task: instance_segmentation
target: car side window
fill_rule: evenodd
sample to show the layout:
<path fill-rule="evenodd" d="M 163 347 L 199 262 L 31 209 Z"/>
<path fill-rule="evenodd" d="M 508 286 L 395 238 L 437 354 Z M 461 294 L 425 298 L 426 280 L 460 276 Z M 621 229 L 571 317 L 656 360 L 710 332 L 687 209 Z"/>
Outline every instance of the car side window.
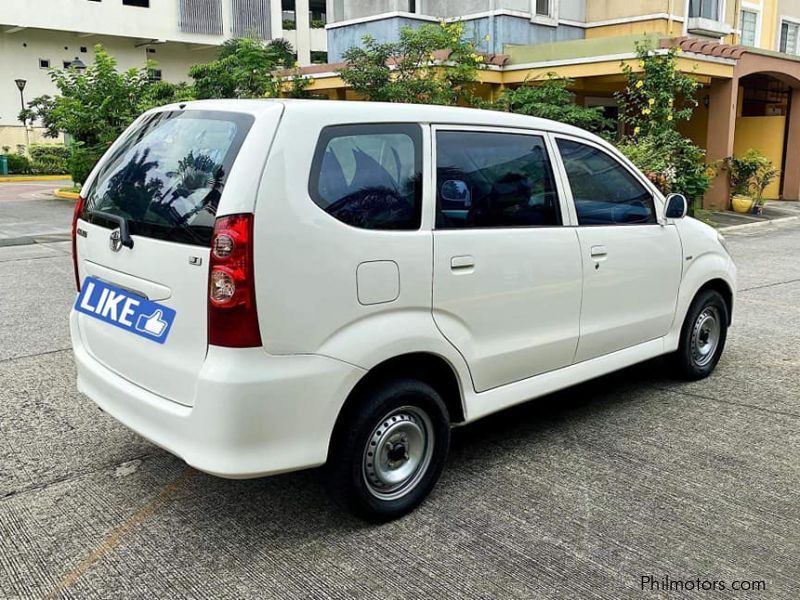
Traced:
<path fill-rule="evenodd" d="M 624 167 L 615 159 L 608 154 L 594 147 L 567 139 L 558 139 L 557 141 L 572 193 L 578 218 L 579 225 L 601 225 L 648 224 L 657 222 L 654 201 L 651 193 Z"/>
<path fill-rule="evenodd" d="M 438 131 L 436 139 L 437 178 L 436 182 L 437 206 L 436 227 L 440 229 L 553 226 L 562 224 L 558 197 L 552 169 L 543 137 L 534 135 L 481 131 Z"/>
<path fill-rule="evenodd" d="M 391 230 L 410 230 L 419 228 L 421 221 L 421 128 L 414 124 L 362 124 L 325 127 L 321 132 L 313 160 L 309 185 L 310 196 L 318 206 L 337 219 L 351 226 L 368 229 Z"/>

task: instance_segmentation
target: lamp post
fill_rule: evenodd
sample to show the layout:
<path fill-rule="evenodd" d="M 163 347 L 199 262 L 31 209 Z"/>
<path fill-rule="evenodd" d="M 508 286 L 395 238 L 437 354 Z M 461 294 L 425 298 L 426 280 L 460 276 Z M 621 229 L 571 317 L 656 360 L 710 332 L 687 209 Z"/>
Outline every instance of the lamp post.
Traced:
<path fill-rule="evenodd" d="M 68 66 L 77 70 L 78 71 L 82 71 L 86 69 L 87 68 L 85 64 L 81 61 L 79 57 L 75 57 L 75 59 L 71 62 L 70 62 Z"/>
<path fill-rule="evenodd" d="M 24 112 L 25 109 L 24 92 L 27 82 L 25 79 L 16 79 L 15 82 L 20 94 L 21 108 Z M 25 133 L 26 153 L 29 152 L 30 142 L 28 127 L 27 123 L 27 119 L 20 119 L 22 120 Z"/>

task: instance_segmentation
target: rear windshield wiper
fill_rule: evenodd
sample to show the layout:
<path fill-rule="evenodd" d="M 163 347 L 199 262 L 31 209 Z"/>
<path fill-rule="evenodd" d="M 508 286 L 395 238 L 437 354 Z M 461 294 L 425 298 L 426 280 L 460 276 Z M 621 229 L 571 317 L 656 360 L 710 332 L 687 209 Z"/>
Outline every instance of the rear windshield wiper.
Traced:
<path fill-rule="evenodd" d="M 129 230 L 128 221 L 123 216 L 102 211 L 92 210 L 92 215 L 98 216 L 104 219 L 109 220 L 118 224 L 120 233 L 120 240 L 122 245 L 131 249 L 133 248 L 133 241 L 130 235 Z"/>

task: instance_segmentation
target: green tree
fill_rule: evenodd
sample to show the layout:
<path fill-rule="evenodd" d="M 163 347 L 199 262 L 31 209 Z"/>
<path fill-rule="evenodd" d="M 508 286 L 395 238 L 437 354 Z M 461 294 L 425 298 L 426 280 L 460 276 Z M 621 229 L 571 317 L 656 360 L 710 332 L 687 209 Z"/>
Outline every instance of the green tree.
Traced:
<path fill-rule="evenodd" d="M 500 110 L 549 119 L 575 126 L 597 133 L 606 133 L 613 128 L 613 122 L 605 118 L 601 107 L 585 107 L 575 104 L 573 95 L 568 88 L 575 83 L 571 79 L 559 77 L 556 73 L 548 73 L 546 78 L 539 80 L 531 80 L 516 88 L 506 88 L 495 104 Z"/>
<path fill-rule="evenodd" d="M 28 108 L 20 113 L 20 120 L 40 121 L 48 137 L 57 137 L 61 131 L 68 134 L 75 140 L 70 149 L 69 168 L 75 182 L 82 183 L 93 166 L 107 148 L 141 112 L 153 106 L 191 97 L 191 90 L 184 85 L 151 82 L 150 75 L 154 63 L 148 63 L 140 67 L 118 72 L 116 60 L 105 51 L 101 45 L 96 45 L 94 62 L 82 71 L 72 68 L 50 70 L 49 75 L 60 93 L 53 96 L 46 95 L 35 98 L 29 103 Z"/>
<path fill-rule="evenodd" d="M 478 69 L 484 67 L 483 56 L 477 53 L 474 44 L 464 38 L 463 24 L 459 22 L 427 24 L 415 29 L 407 27 L 401 29 L 399 42 L 379 43 L 370 35 L 362 37 L 362 47 L 352 47 L 344 53 L 345 66 L 338 71 L 342 79 L 356 91 L 371 101 L 422 103 L 426 104 L 478 106 L 484 103 L 474 92 Z"/>
<path fill-rule="evenodd" d="M 194 80 L 194 94 L 198 99 L 213 98 L 254 98 L 275 97 L 279 95 L 282 87 L 282 76 L 276 70 L 290 67 L 294 61 L 294 50 L 288 41 L 280 39 L 267 43 L 251 38 L 237 38 L 226 41 L 221 47 L 215 60 L 208 63 L 195 65 L 190 68 L 189 74 Z"/>
<path fill-rule="evenodd" d="M 639 63 L 640 72 L 636 72 L 630 64 L 623 63 L 622 68 L 627 80 L 627 86 L 623 91 L 615 94 L 620 110 L 620 119 L 633 130 L 634 135 L 648 136 L 676 130 L 678 123 L 690 120 L 697 105 L 697 101 L 694 95 L 700 84 L 697 80 L 677 68 L 677 56 L 680 52 L 680 48 L 672 47 L 663 52 L 655 52 L 649 42 L 637 42 L 636 47 Z"/>
<path fill-rule="evenodd" d="M 694 96 L 699 84 L 695 79 L 677 68 L 678 47 L 656 53 L 648 43 L 638 43 L 636 49 L 639 60 L 639 73 L 626 63 L 622 67 L 627 79 L 627 87 L 616 95 L 620 108 L 620 118 L 628 127 L 628 134 L 620 145 L 620 150 L 656 184 L 663 193 L 681 192 L 692 202 L 699 200 L 708 189 L 714 174 L 715 166 L 705 164 L 705 152 L 677 130 L 678 123 L 690 120 L 698 103 Z"/>
<path fill-rule="evenodd" d="M 60 92 L 55 96 L 41 96 L 32 100 L 27 110 L 20 113 L 20 119 L 38 119 L 47 130 L 46 135 L 56 138 L 62 131 L 69 134 L 77 141 L 89 146 L 111 143 L 140 113 L 142 100 L 148 87 L 152 85 L 149 78 L 148 66 L 133 68 L 121 72 L 116 69 L 116 60 L 105 51 L 100 44 L 95 49 L 95 61 L 82 71 L 71 68 L 50 70 L 49 76 Z"/>

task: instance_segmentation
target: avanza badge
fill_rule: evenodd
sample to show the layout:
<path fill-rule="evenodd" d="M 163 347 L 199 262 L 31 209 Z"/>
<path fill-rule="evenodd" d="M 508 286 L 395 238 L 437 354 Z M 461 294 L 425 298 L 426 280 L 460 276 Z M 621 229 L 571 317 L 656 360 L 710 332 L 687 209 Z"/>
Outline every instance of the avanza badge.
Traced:
<path fill-rule="evenodd" d="M 176 314 L 174 310 L 163 305 L 146 299 L 123 289 L 115 287 L 93 277 L 87 277 L 84 281 L 75 304 L 75 310 L 106 322 L 135 334 L 163 344 L 167 338 Z"/>

